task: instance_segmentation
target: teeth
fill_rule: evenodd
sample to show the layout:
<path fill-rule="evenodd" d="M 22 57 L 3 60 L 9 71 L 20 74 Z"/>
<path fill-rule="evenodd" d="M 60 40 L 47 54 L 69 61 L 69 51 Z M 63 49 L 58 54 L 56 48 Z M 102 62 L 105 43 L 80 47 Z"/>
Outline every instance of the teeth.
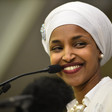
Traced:
<path fill-rule="evenodd" d="M 80 67 L 79 65 L 75 65 L 77 66 L 72 66 L 64 68 L 64 70 L 73 70 Z"/>

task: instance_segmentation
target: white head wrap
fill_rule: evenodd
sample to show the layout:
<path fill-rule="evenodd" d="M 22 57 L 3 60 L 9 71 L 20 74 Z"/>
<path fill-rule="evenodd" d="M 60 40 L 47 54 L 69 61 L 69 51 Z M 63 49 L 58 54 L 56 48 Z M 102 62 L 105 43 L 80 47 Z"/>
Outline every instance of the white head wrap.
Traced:
<path fill-rule="evenodd" d="M 112 25 L 110 21 L 106 15 L 101 11 L 97 8 L 86 3 L 80 2 L 76 1 L 78 2 L 70 2 L 60 6 L 55 9 L 49 14 L 45 20 L 45 21 L 41 28 L 42 38 L 42 42 L 46 52 L 49 54 L 49 42 L 52 31 L 56 28 L 62 25 L 69 24 L 74 24 L 79 26 L 86 30 L 89 34 L 90 33 L 99 48 L 104 55 L 103 59 L 101 61 L 101 65 L 103 65 L 109 60 L 112 55 Z"/>

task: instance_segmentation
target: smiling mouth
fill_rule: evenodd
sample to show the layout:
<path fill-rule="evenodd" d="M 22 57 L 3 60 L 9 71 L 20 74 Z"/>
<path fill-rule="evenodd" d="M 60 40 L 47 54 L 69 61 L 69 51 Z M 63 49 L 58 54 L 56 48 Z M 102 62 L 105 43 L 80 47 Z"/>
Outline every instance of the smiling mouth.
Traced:
<path fill-rule="evenodd" d="M 64 67 L 63 72 L 67 74 L 71 74 L 76 73 L 82 68 L 82 65 L 80 64 L 76 65 L 75 65 Z"/>

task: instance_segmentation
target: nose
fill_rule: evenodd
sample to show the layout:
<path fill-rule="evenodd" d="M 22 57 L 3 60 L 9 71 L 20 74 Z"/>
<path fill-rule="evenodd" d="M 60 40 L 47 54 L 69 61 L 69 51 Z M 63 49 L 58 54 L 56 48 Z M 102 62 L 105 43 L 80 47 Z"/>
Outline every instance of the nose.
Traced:
<path fill-rule="evenodd" d="M 72 62 L 74 60 L 76 56 L 74 52 L 71 48 L 66 48 L 63 52 L 62 60 L 68 63 Z"/>

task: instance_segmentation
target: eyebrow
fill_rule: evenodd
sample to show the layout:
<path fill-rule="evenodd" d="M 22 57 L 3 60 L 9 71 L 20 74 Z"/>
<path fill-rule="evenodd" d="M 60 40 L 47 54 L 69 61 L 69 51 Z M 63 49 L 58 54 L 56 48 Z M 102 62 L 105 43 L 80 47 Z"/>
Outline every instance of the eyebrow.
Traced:
<path fill-rule="evenodd" d="M 76 40 L 82 38 L 80 37 L 85 37 L 81 35 L 77 35 L 79 36 L 75 36 L 71 39 L 74 40 Z"/>
<path fill-rule="evenodd" d="M 71 41 L 76 40 L 80 38 L 84 36 L 80 35 L 77 35 L 79 36 L 75 36 L 71 39 L 73 40 Z M 56 44 L 56 43 L 60 43 L 60 40 L 53 40 L 49 43 L 53 43 Z"/>
<path fill-rule="evenodd" d="M 59 40 L 53 40 L 49 43 L 55 43 L 53 44 L 57 43 L 61 43 L 60 42 Z"/>

